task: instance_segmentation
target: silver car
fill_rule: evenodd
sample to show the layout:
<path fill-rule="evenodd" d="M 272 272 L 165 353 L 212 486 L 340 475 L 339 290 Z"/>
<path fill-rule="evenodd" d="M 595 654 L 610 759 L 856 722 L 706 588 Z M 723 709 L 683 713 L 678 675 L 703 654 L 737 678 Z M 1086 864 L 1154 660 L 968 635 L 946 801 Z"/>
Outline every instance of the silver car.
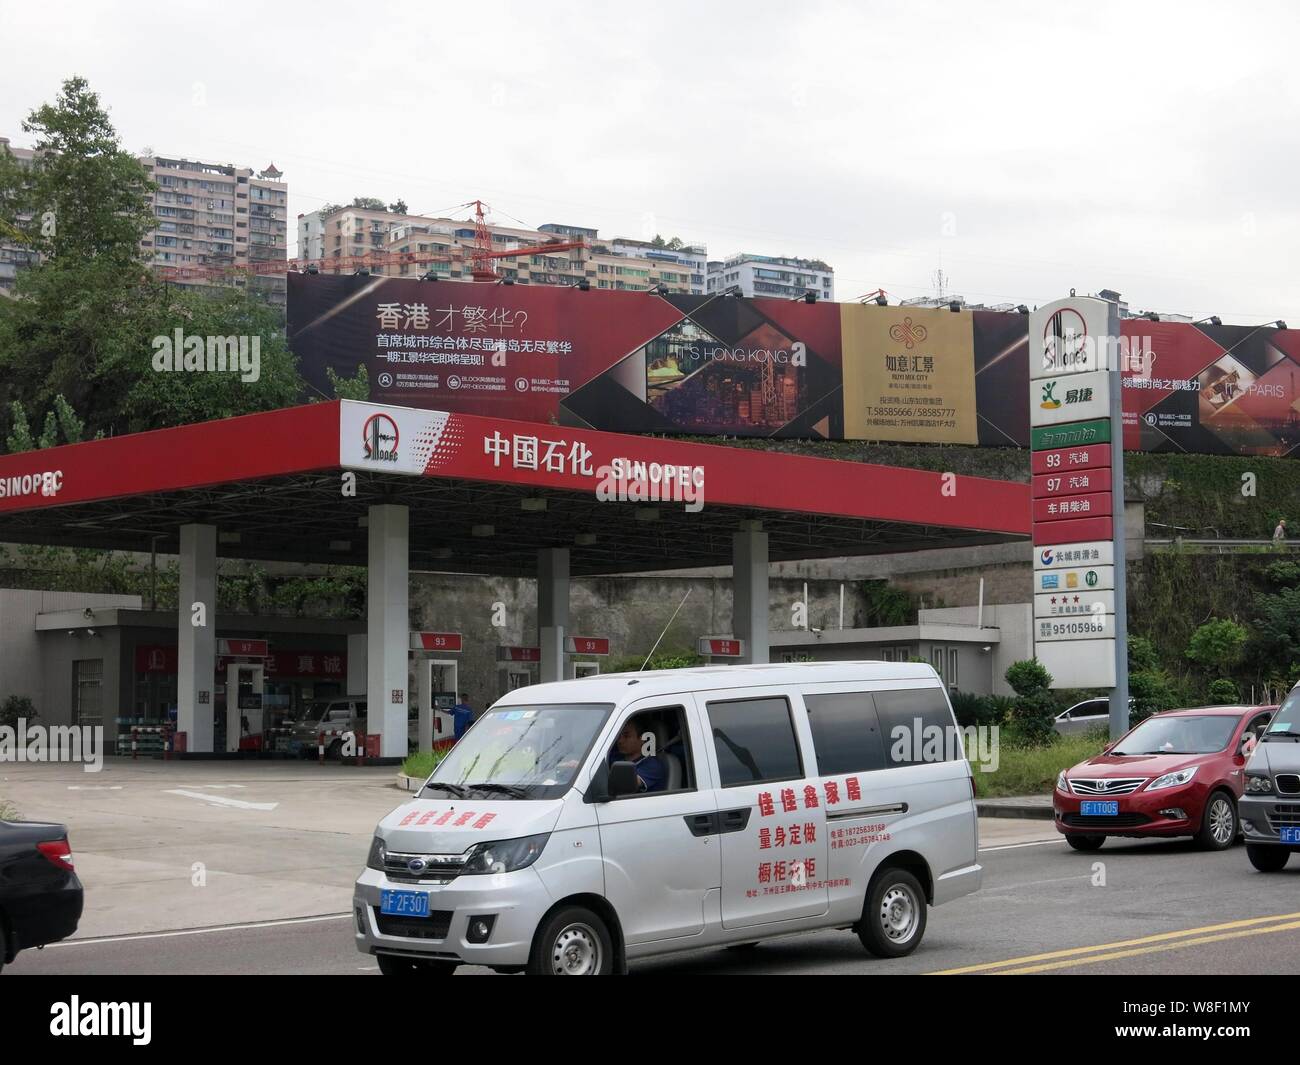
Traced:
<path fill-rule="evenodd" d="M 861 662 L 714 667 L 619 674 L 525 687 L 509 693 L 477 719 L 414 797 L 381 820 L 353 894 L 354 937 L 358 950 L 376 957 L 383 974 L 452 973 L 460 963 L 549 975 L 622 973 L 638 958 L 699 948 L 741 946 L 797 931 L 851 929 L 874 956 L 899 957 L 916 949 L 924 935 L 928 908 L 977 890 L 981 880 L 972 776 L 942 682 L 930 665 Z"/>

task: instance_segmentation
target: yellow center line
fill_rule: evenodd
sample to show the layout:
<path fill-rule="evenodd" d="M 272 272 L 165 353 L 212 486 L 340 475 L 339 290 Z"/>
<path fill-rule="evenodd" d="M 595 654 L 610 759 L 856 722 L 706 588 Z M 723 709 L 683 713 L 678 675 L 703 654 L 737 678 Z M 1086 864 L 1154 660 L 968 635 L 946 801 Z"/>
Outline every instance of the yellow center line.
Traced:
<path fill-rule="evenodd" d="M 956 975 L 980 972 L 1065 958 L 1075 958 L 1096 952 L 1120 950 L 1167 942 L 1186 937 L 1224 932 L 1265 924 L 1300 919 L 1300 912 L 1238 920 L 1219 924 L 1161 933 L 1129 940 L 1072 948 L 939 971 L 929 975 Z"/>
<path fill-rule="evenodd" d="M 1300 921 L 1277 925 L 1272 925 L 1177 941 L 1172 943 L 1060 961 L 1026 967 L 1000 970 L 990 975 L 1014 975 L 1038 973 L 1056 969 L 1069 968 L 1107 961 L 1180 949 L 1187 947 L 1264 934 L 1300 929 Z"/>

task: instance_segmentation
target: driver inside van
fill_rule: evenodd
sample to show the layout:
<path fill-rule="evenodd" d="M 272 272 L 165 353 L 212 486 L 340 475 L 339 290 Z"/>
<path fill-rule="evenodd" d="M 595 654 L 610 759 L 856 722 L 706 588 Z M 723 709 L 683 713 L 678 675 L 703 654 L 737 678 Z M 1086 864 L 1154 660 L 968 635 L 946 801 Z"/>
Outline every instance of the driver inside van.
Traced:
<path fill-rule="evenodd" d="M 652 754 L 646 755 L 643 749 L 642 727 L 638 723 L 638 719 L 634 716 L 624 723 L 609 756 L 609 765 L 619 761 L 634 762 L 641 791 L 664 791 L 667 781 L 667 770 L 662 760 Z"/>

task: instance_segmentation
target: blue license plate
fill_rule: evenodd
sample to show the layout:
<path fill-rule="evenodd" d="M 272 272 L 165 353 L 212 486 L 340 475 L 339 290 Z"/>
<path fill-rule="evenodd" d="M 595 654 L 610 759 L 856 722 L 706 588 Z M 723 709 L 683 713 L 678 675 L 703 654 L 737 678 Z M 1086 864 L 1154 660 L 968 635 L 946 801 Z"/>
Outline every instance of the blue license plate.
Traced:
<path fill-rule="evenodd" d="M 1119 802 L 1113 801 L 1082 801 L 1081 806 L 1081 815 L 1086 816 L 1117 816 L 1119 812 Z"/>
<path fill-rule="evenodd" d="M 1300 844 L 1300 827 L 1285 827 L 1280 829 L 1280 839 L 1283 844 Z"/>
<path fill-rule="evenodd" d="M 385 889 L 381 891 L 381 914 L 425 918 L 429 917 L 429 896 L 427 892 Z"/>

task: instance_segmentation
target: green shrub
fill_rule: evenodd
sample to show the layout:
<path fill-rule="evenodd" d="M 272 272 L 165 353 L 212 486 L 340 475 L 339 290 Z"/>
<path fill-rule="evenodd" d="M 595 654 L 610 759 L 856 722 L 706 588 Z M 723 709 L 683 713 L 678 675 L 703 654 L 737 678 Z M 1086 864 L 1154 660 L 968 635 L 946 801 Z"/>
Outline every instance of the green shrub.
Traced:
<path fill-rule="evenodd" d="M 958 691 L 951 694 L 950 698 L 958 725 L 962 727 L 1000 725 L 1006 718 L 1012 701 L 1006 697 L 987 695 L 980 695 L 975 693 Z"/>
<path fill-rule="evenodd" d="M 1036 658 L 1014 662 L 1006 671 L 1005 678 L 1016 694 L 1011 720 L 1017 727 L 1016 731 L 1026 747 L 1045 746 L 1055 737 L 1054 718 L 1056 711 L 1056 701 L 1050 689 L 1053 678 Z"/>
<path fill-rule="evenodd" d="M 1231 705 L 1239 702 L 1240 696 L 1236 683 L 1228 678 L 1220 678 L 1211 682 L 1208 689 L 1209 702 L 1215 705 Z"/>
<path fill-rule="evenodd" d="M 16 728 L 20 719 L 25 719 L 30 723 L 39 716 L 30 698 L 25 696 L 9 695 L 0 706 L 0 727 Z"/>
<path fill-rule="evenodd" d="M 1130 711 L 1130 723 L 1135 724 L 1153 714 L 1176 707 L 1181 700 L 1179 691 L 1167 674 L 1161 670 L 1140 670 L 1129 673 L 1129 693 L 1133 701 Z"/>

